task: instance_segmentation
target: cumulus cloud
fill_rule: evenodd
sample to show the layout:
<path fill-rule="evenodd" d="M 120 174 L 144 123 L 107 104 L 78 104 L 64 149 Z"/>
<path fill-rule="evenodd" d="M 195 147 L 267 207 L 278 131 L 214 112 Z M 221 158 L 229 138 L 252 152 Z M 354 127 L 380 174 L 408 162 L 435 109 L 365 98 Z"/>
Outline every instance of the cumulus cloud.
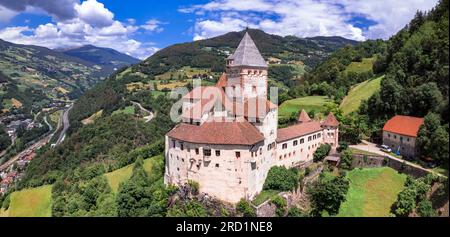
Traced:
<path fill-rule="evenodd" d="M 282 1 L 274 0 L 215 0 L 208 3 L 179 8 L 179 12 L 196 14 L 197 18 L 194 28 L 194 40 L 216 36 L 232 30 L 234 31 L 241 30 L 247 27 L 258 28 L 267 32 L 284 36 L 289 35 L 294 35 L 302 37 L 320 36 L 339 36 L 356 40 L 364 40 L 368 38 L 387 38 L 407 24 L 417 10 L 429 10 L 436 4 L 437 0 L 428 1 L 424 0 L 399 1 L 391 0 L 370 1 L 356 0 L 286 0 Z M 355 26 L 352 22 L 353 16 L 359 16 L 376 23 L 365 28 Z"/>
<path fill-rule="evenodd" d="M 75 2 L 73 8 L 75 15 L 69 19 L 56 21 L 55 23 L 49 23 L 40 25 L 35 28 L 26 27 L 8 27 L 0 30 L 0 38 L 7 41 L 22 44 L 38 45 L 50 48 L 62 48 L 77 47 L 90 44 L 102 47 L 112 48 L 137 58 L 144 59 L 159 50 L 153 43 L 143 43 L 133 39 L 133 34 L 142 28 L 141 26 L 137 26 L 135 19 L 129 19 L 123 22 L 114 19 L 114 14 L 103 5 L 95 0 L 87 0 L 80 3 Z M 153 21 L 146 24 L 149 29 L 151 23 L 156 25 L 153 31 L 158 31 L 160 22 L 155 19 Z M 26 1 L 29 3 L 34 1 Z"/>
<path fill-rule="evenodd" d="M 76 15 L 75 11 L 74 6 L 79 3 L 79 0 L 0 0 L 0 5 L 9 9 L 16 12 L 20 12 L 25 11 L 27 7 L 31 7 L 40 9 L 44 11 L 53 17 L 58 20 L 62 20 L 73 19 Z"/>
<path fill-rule="evenodd" d="M 114 21 L 114 14 L 103 6 L 105 5 L 94 0 L 88 0 L 76 5 L 75 4 L 75 9 L 79 18 L 85 22 L 93 26 L 98 27 L 103 27 L 112 25 Z"/>

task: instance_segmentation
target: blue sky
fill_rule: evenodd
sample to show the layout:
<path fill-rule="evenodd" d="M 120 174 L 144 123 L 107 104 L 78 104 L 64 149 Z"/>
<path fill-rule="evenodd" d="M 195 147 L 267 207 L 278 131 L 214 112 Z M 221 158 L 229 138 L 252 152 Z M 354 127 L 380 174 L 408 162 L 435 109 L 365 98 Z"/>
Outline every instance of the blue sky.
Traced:
<path fill-rule="evenodd" d="M 437 4 L 437 0 L 407 0 L 403 1 L 391 0 L 166 0 L 162 1 L 124 0 L 0 0 L 0 38 L 14 43 L 31 44 L 54 48 L 76 47 L 87 44 L 113 48 L 117 50 L 142 59 L 171 44 L 207 38 L 233 31 L 238 31 L 247 27 L 256 28 L 278 35 L 295 35 L 299 37 L 323 36 L 340 36 L 356 40 L 362 40 L 380 38 L 386 39 L 406 25 L 418 10 L 427 11 Z"/>

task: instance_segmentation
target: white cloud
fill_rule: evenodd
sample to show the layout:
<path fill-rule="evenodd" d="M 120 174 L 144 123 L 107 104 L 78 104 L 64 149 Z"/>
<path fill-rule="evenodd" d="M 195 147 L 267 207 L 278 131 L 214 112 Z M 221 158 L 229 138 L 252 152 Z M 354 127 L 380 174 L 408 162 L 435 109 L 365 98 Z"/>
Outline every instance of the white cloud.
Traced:
<path fill-rule="evenodd" d="M 7 22 L 17 15 L 18 13 L 15 11 L 9 9 L 0 5 L 0 23 L 3 22 Z"/>
<path fill-rule="evenodd" d="M 163 31 L 163 27 L 160 25 L 165 24 L 160 21 L 155 19 L 150 19 L 143 25 L 140 27 L 148 31 L 152 32 L 156 32 L 158 33 Z"/>
<path fill-rule="evenodd" d="M 194 13 L 199 16 L 196 21 L 194 28 L 194 40 L 212 37 L 231 31 L 243 30 L 246 26 L 253 28 L 258 28 L 267 32 L 280 35 L 294 35 L 302 37 L 320 36 L 339 36 L 356 40 L 364 40 L 368 38 L 387 38 L 405 26 L 414 15 L 417 10 L 428 10 L 436 4 L 437 0 L 428 1 L 424 0 L 397 1 L 393 0 L 368 1 L 358 0 L 285 0 L 281 1 L 275 0 L 217 0 L 204 4 L 181 8 L 178 12 L 187 13 Z M 361 16 L 377 23 L 369 28 L 360 28 L 350 23 L 354 15 Z"/>
<path fill-rule="evenodd" d="M 88 44 L 104 47 L 112 48 L 137 58 L 144 59 L 159 50 L 153 43 L 143 43 L 133 39 L 133 34 L 142 27 L 135 25 L 136 21 L 133 19 L 129 19 L 123 22 L 114 19 L 114 14 L 103 5 L 95 0 L 88 0 L 74 6 L 76 14 L 74 18 L 53 23 L 49 23 L 40 25 L 35 28 L 25 27 L 8 27 L 0 30 L 0 38 L 14 43 L 36 45 L 52 48 L 60 48 L 77 47 Z M 148 23 L 153 23 L 157 25 L 152 32 L 159 32 L 159 26 L 160 22 L 155 19 Z M 149 28 L 149 24 L 146 24 Z"/>
<path fill-rule="evenodd" d="M 79 18 L 85 22 L 93 26 L 98 27 L 103 27 L 112 25 L 114 22 L 113 17 L 114 19 L 114 14 L 103 6 L 105 5 L 94 0 L 88 0 L 76 5 L 75 4 L 75 9 Z"/>

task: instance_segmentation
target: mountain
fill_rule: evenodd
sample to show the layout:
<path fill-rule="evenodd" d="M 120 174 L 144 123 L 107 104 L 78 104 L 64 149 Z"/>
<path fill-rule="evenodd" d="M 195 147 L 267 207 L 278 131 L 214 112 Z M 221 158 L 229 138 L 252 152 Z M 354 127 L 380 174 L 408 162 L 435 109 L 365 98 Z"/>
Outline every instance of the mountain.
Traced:
<path fill-rule="evenodd" d="M 223 35 L 208 39 L 185 43 L 172 45 L 157 52 L 137 66 L 139 70 L 148 75 L 154 76 L 165 73 L 171 70 L 178 69 L 184 66 L 189 66 L 195 68 L 205 68 L 213 72 L 222 72 L 224 69 L 224 60 L 237 46 L 245 31 L 239 32 L 231 32 Z M 312 68 L 329 56 L 335 50 L 346 45 L 354 45 L 359 42 L 338 37 L 325 37 L 299 38 L 295 36 L 289 36 L 283 37 L 266 33 L 263 31 L 255 29 L 248 29 L 248 31 L 266 60 L 276 62 L 282 64 L 299 64 L 304 65 L 308 68 Z"/>
<path fill-rule="evenodd" d="M 104 68 L 102 70 L 112 73 L 113 71 L 123 67 L 138 63 L 140 62 L 140 60 L 125 54 L 119 52 L 113 49 L 107 48 L 98 47 L 91 45 L 86 45 L 81 47 L 69 49 L 57 50 L 69 56 L 75 57 L 94 64 L 99 65 Z"/>
<path fill-rule="evenodd" d="M 43 47 L 38 46 L 14 44 L 6 41 L 0 40 L 0 73 L 10 81 L 0 88 L 0 101 L 5 112 L 15 108 L 20 109 L 24 112 L 28 113 L 30 108 L 34 107 L 38 110 L 48 104 L 53 100 L 65 100 L 77 98 L 87 89 L 94 85 L 105 76 L 101 67 L 91 62 Z M 10 101 L 15 98 L 20 102 L 21 106 L 13 106 Z"/>

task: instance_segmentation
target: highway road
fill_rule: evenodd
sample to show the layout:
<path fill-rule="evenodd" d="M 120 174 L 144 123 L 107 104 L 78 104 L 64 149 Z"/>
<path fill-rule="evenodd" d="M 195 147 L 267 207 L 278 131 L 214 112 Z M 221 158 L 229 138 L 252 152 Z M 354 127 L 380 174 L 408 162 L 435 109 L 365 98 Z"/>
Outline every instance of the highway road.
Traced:
<path fill-rule="evenodd" d="M 60 121 L 62 121 L 63 128 L 60 134 L 58 139 L 55 144 L 57 145 L 61 144 L 64 140 L 66 135 L 66 133 L 70 126 L 70 123 L 68 117 L 70 111 L 73 107 L 73 105 L 72 103 L 68 109 L 66 109 L 62 114 L 62 118 L 61 116 Z"/>

